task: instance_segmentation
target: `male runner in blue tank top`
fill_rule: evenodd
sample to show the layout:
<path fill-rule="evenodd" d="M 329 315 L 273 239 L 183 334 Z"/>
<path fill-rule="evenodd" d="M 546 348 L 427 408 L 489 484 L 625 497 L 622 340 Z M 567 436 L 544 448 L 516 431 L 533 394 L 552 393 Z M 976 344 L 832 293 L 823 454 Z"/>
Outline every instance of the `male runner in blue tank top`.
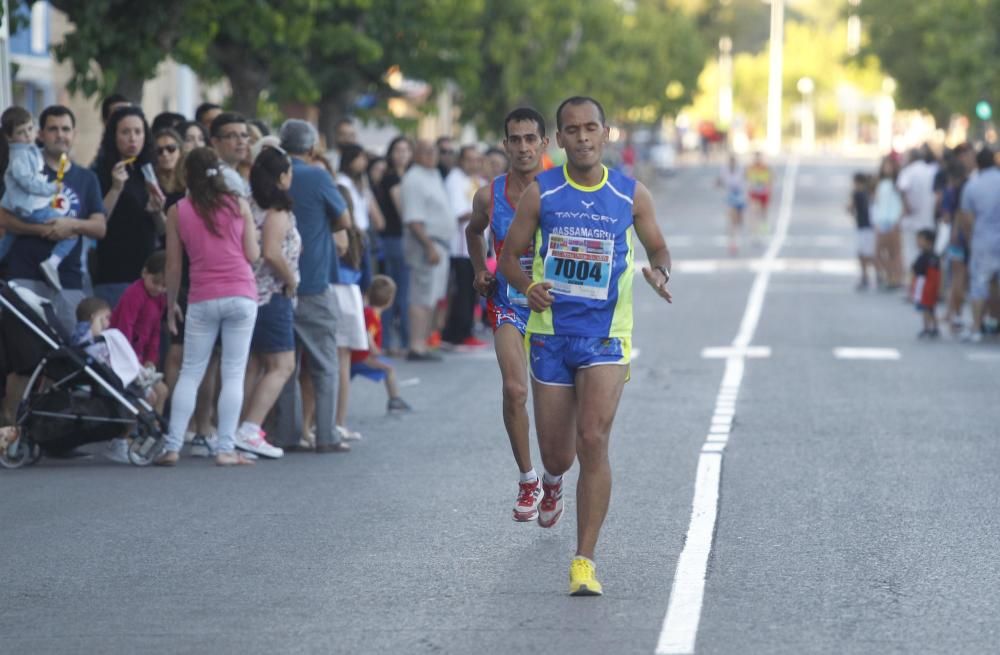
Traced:
<path fill-rule="evenodd" d="M 498 256 L 503 251 L 505 238 L 513 218 L 517 200 L 542 169 L 542 158 L 549 141 L 545 134 L 544 118 L 533 108 L 518 108 L 509 113 L 505 119 L 504 148 L 511 163 L 509 172 L 494 179 L 490 184 L 479 189 L 474 198 L 472 216 L 466 228 L 466 237 L 475 274 L 475 286 L 480 293 L 488 298 L 487 313 L 494 330 L 494 344 L 502 379 L 503 419 L 520 474 L 519 489 L 513 510 L 513 520 L 521 522 L 533 521 L 537 518 L 542 489 L 539 479 L 532 465 L 529 444 L 529 420 L 526 406 L 528 391 L 527 367 L 524 346 L 524 336 L 530 311 L 525 297 L 514 290 L 499 270 L 495 277 L 487 270 L 484 232 L 489 226 Z M 525 248 L 519 260 L 530 270 L 532 259 L 531 248 Z"/>
<path fill-rule="evenodd" d="M 609 132 L 602 106 L 589 96 L 565 99 L 557 111 L 557 143 L 566 151 L 567 165 L 539 174 L 521 197 L 500 260 L 500 269 L 512 286 L 525 295 L 531 310 L 527 338 L 538 441 L 545 470 L 538 522 L 543 527 L 553 527 L 563 513 L 562 476 L 579 457 L 580 471 L 577 489 L 577 551 L 570 568 L 570 595 L 588 596 L 602 594 L 593 559 L 595 547 L 608 507 L 612 482 L 608 451 L 611 427 L 628 373 L 632 324 L 633 231 L 643 245 L 650 265 L 641 272 L 659 297 L 672 301 L 668 290 L 670 255 L 656 221 L 651 194 L 642 184 L 602 165 L 601 157 Z M 518 255 L 533 242 L 534 252 L 531 275 L 524 273 Z"/>

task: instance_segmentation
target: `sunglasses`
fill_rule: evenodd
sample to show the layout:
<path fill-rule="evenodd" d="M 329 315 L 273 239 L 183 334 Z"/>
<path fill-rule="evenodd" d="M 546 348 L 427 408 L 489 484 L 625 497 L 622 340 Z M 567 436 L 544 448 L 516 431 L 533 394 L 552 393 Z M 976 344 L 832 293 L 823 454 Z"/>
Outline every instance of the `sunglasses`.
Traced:
<path fill-rule="evenodd" d="M 172 144 L 170 145 L 160 146 L 156 148 L 156 155 L 163 155 L 164 153 L 168 153 L 172 154 L 178 151 L 178 146 Z"/>

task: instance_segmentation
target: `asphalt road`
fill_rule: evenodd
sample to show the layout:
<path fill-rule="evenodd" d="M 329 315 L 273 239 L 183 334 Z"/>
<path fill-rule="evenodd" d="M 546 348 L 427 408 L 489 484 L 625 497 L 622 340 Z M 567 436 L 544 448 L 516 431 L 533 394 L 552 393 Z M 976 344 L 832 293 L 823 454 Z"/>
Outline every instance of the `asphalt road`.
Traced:
<path fill-rule="evenodd" d="M 703 357 L 703 348 L 728 346 L 737 335 L 763 245 L 748 244 L 738 258 L 725 255 L 721 195 L 713 186 L 714 168 L 691 167 L 654 186 L 660 220 L 677 259 L 669 307 L 641 284 L 636 286 L 636 358 L 612 437 L 613 498 L 597 557 L 604 598 L 568 598 L 567 573 L 575 542 L 574 471 L 568 475 L 567 515 L 552 531 L 509 520 L 517 477 L 500 416 L 499 376 L 491 353 L 449 355 L 445 364 L 399 364 L 405 396 L 418 410 L 404 419 L 385 417 L 383 389 L 360 379 L 354 383 L 350 424 L 366 436 L 350 455 L 295 455 L 247 469 L 224 470 L 190 457 L 175 469 L 140 469 L 94 460 L 69 463 L 44 460 L 28 470 L 0 472 L 0 653 L 573 653 L 654 653 L 691 516 L 696 466 L 710 425 L 726 360 Z M 999 650 L 998 453 L 1000 347 L 918 342 L 919 316 L 895 297 L 854 291 L 853 226 L 845 211 L 850 174 L 861 162 L 804 161 L 797 171 L 789 232 L 766 290 L 752 345 L 770 347 L 770 357 L 747 359 L 722 468 L 720 498 L 695 647 L 697 653 L 987 653 Z M 898 360 L 843 360 L 833 356 L 839 347 L 896 349 Z"/>

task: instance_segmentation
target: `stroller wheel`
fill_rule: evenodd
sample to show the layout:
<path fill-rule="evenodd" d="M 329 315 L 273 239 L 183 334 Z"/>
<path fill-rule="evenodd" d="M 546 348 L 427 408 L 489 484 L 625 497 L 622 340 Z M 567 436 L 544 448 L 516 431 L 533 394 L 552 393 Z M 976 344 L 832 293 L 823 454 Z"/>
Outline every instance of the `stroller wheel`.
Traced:
<path fill-rule="evenodd" d="M 140 430 L 133 438 L 128 450 L 128 456 L 129 460 L 133 465 L 140 466 L 147 466 L 151 464 L 160 453 L 165 440 L 160 434 L 156 433 L 150 434 L 144 430 Z"/>
<path fill-rule="evenodd" d="M 16 469 L 36 463 L 41 457 L 41 448 L 26 435 L 22 435 L 17 441 L 0 450 L 0 467 L 7 469 Z"/>

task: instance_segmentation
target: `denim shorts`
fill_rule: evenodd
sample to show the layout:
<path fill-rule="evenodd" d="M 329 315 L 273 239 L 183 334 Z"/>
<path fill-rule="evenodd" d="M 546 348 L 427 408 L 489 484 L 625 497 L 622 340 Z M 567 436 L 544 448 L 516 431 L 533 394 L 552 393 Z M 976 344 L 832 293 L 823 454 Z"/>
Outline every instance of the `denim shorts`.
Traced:
<path fill-rule="evenodd" d="M 274 353 L 295 351 L 294 318 L 294 311 L 291 299 L 282 294 L 275 293 L 267 303 L 259 307 L 251 344 L 251 351 L 261 353 Z"/>

